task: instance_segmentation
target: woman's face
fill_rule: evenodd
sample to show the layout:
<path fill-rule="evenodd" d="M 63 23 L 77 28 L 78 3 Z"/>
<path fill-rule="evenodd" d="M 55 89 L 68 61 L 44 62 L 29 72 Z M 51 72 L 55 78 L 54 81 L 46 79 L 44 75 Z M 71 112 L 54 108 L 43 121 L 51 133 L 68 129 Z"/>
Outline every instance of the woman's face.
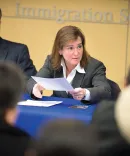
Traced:
<path fill-rule="evenodd" d="M 75 68 L 77 64 L 81 61 L 83 52 L 83 48 L 82 41 L 80 37 L 78 37 L 77 40 L 71 41 L 68 42 L 59 53 L 61 54 L 59 55 L 62 55 L 65 61 L 66 66 L 68 67 Z"/>

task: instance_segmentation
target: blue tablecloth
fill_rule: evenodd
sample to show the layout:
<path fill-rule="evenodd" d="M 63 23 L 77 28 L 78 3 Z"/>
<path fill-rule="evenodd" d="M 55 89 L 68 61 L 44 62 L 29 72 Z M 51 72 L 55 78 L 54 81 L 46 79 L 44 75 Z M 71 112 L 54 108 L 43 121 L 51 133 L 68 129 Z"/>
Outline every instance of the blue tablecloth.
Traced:
<path fill-rule="evenodd" d="M 63 101 L 63 103 L 49 107 L 44 107 L 26 106 L 18 106 L 19 111 L 19 115 L 15 125 L 23 129 L 29 133 L 30 135 L 35 136 L 37 131 L 42 123 L 44 123 L 48 121 L 49 120 L 57 118 L 72 118 L 84 121 L 88 123 L 91 121 L 92 117 L 92 115 L 96 107 L 96 104 L 90 105 L 89 104 L 87 109 L 83 109 L 71 108 L 70 107 L 74 105 L 84 105 L 84 104 L 77 100 L 67 98 L 49 97 L 45 97 L 45 95 L 42 99 L 42 100 L 47 101 Z M 23 96 L 23 100 L 31 99 L 29 95 L 28 96 L 27 94 Z"/>

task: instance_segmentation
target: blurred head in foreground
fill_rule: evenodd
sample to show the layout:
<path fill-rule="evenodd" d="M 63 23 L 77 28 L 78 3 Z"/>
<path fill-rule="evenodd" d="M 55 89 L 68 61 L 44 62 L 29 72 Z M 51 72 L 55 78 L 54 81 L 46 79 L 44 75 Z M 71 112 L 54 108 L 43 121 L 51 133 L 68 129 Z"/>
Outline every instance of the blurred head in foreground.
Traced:
<path fill-rule="evenodd" d="M 24 86 L 24 77 L 22 72 L 15 64 L 8 62 L 0 62 L 0 120 L 5 121 L 10 124 L 14 124 L 14 123 L 16 119 L 17 112 L 16 108 L 17 104 L 20 99 Z"/>
<path fill-rule="evenodd" d="M 35 147 L 36 151 L 34 152 L 32 152 L 28 155 L 46 156 L 59 156 L 63 155 L 70 156 L 97 156 L 98 151 L 96 147 L 97 147 L 97 136 L 95 132 L 94 133 L 95 128 L 94 125 L 89 126 L 89 127 L 83 122 L 71 119 L 58 119 L 60 120 L 55 120 L 50 122 L 42 128 L 39 134 L 39 138 L 37 142 Z"/>
<path fill-rule="evenodd" d="M 112 101 L 102 101 L 98 106 L 93 116 L 92 123 L 96 125 L 94 126 L 97 126 L 97 131 L 99 142 L 99 144 L 98 142 L 100 156 L 116 156 L 114 155 L 123 156 L 121 155 L 125 156 L 130 155 L 130 86 L 128 86 L 124 89 L 123 89 L 119 96 L 117 101 L 116 102 L 116 103 Z"/>
<path fill-rule="evenodd" d="M 115 117 L 117 124 L 119 128 L 119 130 L 121 134 L 130 145 L 130 86 L 129 86 L 125 88 L 120 95 L 115 106 Z"/>

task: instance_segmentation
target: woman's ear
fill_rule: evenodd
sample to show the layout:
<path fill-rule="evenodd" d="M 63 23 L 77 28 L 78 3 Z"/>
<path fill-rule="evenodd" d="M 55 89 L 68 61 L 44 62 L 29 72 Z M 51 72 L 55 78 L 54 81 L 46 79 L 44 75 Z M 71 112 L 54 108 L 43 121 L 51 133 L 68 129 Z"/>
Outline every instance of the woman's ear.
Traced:
<path fill-rule="evenodd" d="M 59 54 L 62 55 L 62 50 L 59 50 Z"/>

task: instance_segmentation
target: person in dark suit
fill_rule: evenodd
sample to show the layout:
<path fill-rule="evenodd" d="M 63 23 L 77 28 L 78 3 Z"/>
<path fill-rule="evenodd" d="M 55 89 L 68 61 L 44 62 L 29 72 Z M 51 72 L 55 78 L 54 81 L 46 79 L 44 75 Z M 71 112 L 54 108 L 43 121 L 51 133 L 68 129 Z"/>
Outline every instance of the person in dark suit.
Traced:
<path fill-rule="evenodd" d="M 31 78 L 30 77 L 35 75 L 36 73 L 37 72 L 32 60 L 31 59 L 29 53 L 28 47 L 27 46 L 23 44 L 10 41 L 4 39 L 0 37 L 0 60 L 5 61 L 11 61 L 17 64 L 23 71 L 27 79 Z M 1 8 L 0 11 L 0 22 L 1 24 L 2 13 Z"/>
<path fill-rule="evenodd" d="M 29 145 L 31 138 L 29 134 L 22 130 L 16 127 L 15 126 L 15 121 L 17 117 L 18 112 L 16 106 L 17 108 L 17 104 L 21 97 L 21 95 L 23 91 L 25 83 L 25 81 L 23 73 L 20 68 L 16 66 L 17 65 L 11 62 L 0 62 L 0 155 L 3 156 L 24 156 L 24 153 L 29 146 Z"/>
<path fill-rule="evenodd" d="M 85 38 L 83 34 L 79 28 L 74 26 L 65 26 L 59 30 L 56 36 L 53 47 L 51 55 L 47 56 L 45 63 L 38 73 L 37 72 L 36 76 L 47 78 L 54 78 L 65 77 L 67 80 L 75 89 L 71 91 L 68 93 L 64 91 L 55 91 L 53 92 L 53 96 L 62 97 L 68 97 L 73 98 L 79 100 L 84 100 L 88 101 L 95 102 L 99 101 L 105 98 L 110 98 L 111 96 L 111 89 L 107 81 L 106 76 L 106 69 L 103 63 L 95 59 L 88 54 L 85 48 Z M 37 84 L 32 78 L 28 81 L 27 86 L 27 88 L 28 92 L 36 97 L 41 98 L 42 96 L 41 91 L 45 88 Z"/>
<path fill-rule="evenodd" d="M 98 144 L 99 148 L 99 152 L 101 156 L 116 156 L 114 155 L 121 156 L 125 156 L 130 155 L 130 134 L 129 136 L 130 128 L 129 122 L 130 116 L 129 114 L 130 110 L 130 95 L 129 97 L 130 91 L 130 69 L 129 69 L 125 82 L 126 88 L 120 93 L 118 98 L 117 101 L 103 101 L 100 103 L 98 105 L 93 115 L 91 124 L 92 123 L 93 125 L 94 123 L 97 128 L 96 130 L 98 134 L 99 138 L 99 142 Z"/>

